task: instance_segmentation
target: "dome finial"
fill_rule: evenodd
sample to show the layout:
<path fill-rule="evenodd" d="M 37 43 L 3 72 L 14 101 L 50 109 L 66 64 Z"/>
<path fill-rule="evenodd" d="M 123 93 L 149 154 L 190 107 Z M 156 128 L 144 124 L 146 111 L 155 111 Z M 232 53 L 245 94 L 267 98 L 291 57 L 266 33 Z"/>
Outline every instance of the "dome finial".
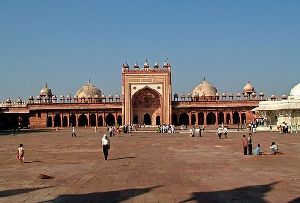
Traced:
<path fill-rule="evenodd" d="M 205 81 L 206 80 L 205 75 L 203 79 Z"/>
<path fill-rule="evenodd" d="M 89 85 L 91 82 L 89 77 L 88 82 Z"/>
<path fill-rule="evenodd" d="M 46 89 L 48 86 L 47 82 L 45 85 Z"/>

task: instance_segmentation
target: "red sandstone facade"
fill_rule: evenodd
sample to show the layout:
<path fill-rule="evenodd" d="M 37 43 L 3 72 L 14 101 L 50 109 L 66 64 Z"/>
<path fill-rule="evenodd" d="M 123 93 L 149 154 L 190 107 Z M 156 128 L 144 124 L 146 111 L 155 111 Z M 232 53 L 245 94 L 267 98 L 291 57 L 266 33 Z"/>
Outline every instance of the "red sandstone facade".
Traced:
<path fill-rule="evenodd" d="M 239 92 L 236 96 L 223 94 L 220 96 L 216 93 L 216 88 L 204 80 L 198 87 L 194 89 L 193 94 L 182 95 L 172 94 L 171 69 L 171 65 L 166 63 L 160 68 L 157 63 L 151 69 L 146 61 L 143 68 L 140 69 L 136 63 L 131 70 L 127 64 L 123 64 L 122 69 L 122 96 L 102 96 L 100 90 L 93 86 L 90 82 L 80 89 L 74 97 L 61 95 L 58 99 L 46 85 L 41 91 L 40 95 L 35 99 L 31 96 L 28 102 L 23 102 L 19 100 L 15 102 L 8 100 L 0 105 L 0 128 L 9 128 L 17 126 L 26 127 L 29 125 L 37 128 L 58 127 L 85 126 L 95 126 L 99 127 L 104 126 L 132 124 L 159 125 L 164 124 L 206 126 L 215 126 L 223 124 L 228 126 L 250 123 L 254 118 L 254 114 L 250 111 L 258 106 L 258 102 L 263 98 L 258 99 L 252 86 L 248 83 L 244 88 L 242 96 Z"/>

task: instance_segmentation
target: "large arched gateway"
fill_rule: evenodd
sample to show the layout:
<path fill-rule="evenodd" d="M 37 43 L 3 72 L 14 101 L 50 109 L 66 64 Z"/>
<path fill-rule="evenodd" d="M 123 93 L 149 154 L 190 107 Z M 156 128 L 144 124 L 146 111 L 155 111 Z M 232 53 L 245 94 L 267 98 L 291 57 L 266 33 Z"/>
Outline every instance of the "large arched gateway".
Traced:
<path fill-rule="evenodd" d="M 134 124 L 156 125 L 156 124 L 162 122 L 157 120 L 157 118 L 160 118 L 161 114 L 161 108 L 162 110 L 161 103 L 161 96 L 157 91 L 152 89 L 148 87 L 145 87 L 134 94 L 132 98 L 132 105 L 133 115 L 132 120 Z"/>

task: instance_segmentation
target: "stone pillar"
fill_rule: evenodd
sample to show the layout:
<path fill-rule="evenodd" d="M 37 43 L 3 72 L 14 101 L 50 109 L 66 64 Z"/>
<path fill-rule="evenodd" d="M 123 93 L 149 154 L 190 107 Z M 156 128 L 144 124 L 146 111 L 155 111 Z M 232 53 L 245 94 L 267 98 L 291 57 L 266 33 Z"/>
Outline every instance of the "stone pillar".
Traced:
<path fill-rule="evenodd" d="M 190 112 L 188 113 L 189 121 L 189 125 L 192 125 L 192 123 L 191 120 L 192 122 L 191 116 L 192 118 L 192 113 Z"/>
<path fill-rule="evenodd" d="M 231 110 L 230 115 L 231 119 L 230 120 L 230 124 L 233 125 L 233 112 Z"/>
<path fill-rule="evenodd" d="M 77 113 L 75 114 L 76 118 L 76 126 L 73 127 L 78 127 L 79 122 L 78 119 L 79 117 Z"/>
<path fill-rule="evenodd" d="M 86 114 L 87 118 L 87 126 L 90 126 L 90 113 L 88 113 Z"/>
<path fill-rule="evenodd" d="M 196 110 L 195 115 L 196 119 L 195 124 L 197 126 L 199 126 L 198 117 L 198 112 Z"/>
<path fill-rule="evenodd" d="M 100 127 L 98 125 L 98 112 L 96 112 L 96 127 Z"/>
<path fill-rule="evenodd" d="M 60 113 L 61 121 L 61 126 L 59 127 L 63 127 L 63 113 Z"/>
<path fill-rule="evenodd" d="M 204 114 L 204 126 L 208 125 L 207 124 L 207 111 L 205 109 Z"/>
<path fill-rule="evenodd" d="M 103 126 L 107 127 L 106 126 L 106 113 L 104 111 L 103 116 Z"/>
<path fill-rule="evenodd" d="M 218 116 L 218 111 L 217 109 L 215 113 L 216 121 L 215 125 L 218 126 L 219 125 L 218 120 L 219 114 Z"/>
<path fill-rule="evenodd" d="M 52 115 L 52 126 L 50 127 L 54 127 L 54 118 L 55 114 L 53 112 Z"/>

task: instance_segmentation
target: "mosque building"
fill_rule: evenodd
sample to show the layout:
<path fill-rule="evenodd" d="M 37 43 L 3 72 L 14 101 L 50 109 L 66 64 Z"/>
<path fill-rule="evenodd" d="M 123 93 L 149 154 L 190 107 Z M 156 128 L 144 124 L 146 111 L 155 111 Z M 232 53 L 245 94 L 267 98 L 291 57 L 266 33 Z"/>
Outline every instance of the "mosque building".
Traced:
<path fill-rule="evenodd" d="M 166 62 L 160 66 L 157 62 L 151 67 L 146 60 L 141 68 L 136 62 L 131 68 L 127 63 L 122 65 L 122 90 L 121 95 L 105 95 L 89 81 L 78 90 L 75 95 L 55 95 L 47 84 L 41 90 L 38 96 L 30 96 L 26 102 L 19 98 L 17 101 L 8 100 L 0 103 L 0 129 L 6 128 L 10 128 L 18 126 L 22 127 L 33 126 L 37 128 L 83 126 L 93 126 L 102 127 L 115 125 L 134 124 L 143 124 L 151 126 L 165 124 L 203 126 L 215 126 L 223 124 L 230 126 L 236 126 L 249 123 L 256 117 L 251 110 L 257 107 L 260 101 L 264 100 L 264 93 L 257 94 L 252 84 L 248 82 L 240 92 L 236 93 L 229 92 L 225 93 L 219 93 L 216 87 L 205 79 L 189 93 L 172 94 L 171 64 Z"/>

